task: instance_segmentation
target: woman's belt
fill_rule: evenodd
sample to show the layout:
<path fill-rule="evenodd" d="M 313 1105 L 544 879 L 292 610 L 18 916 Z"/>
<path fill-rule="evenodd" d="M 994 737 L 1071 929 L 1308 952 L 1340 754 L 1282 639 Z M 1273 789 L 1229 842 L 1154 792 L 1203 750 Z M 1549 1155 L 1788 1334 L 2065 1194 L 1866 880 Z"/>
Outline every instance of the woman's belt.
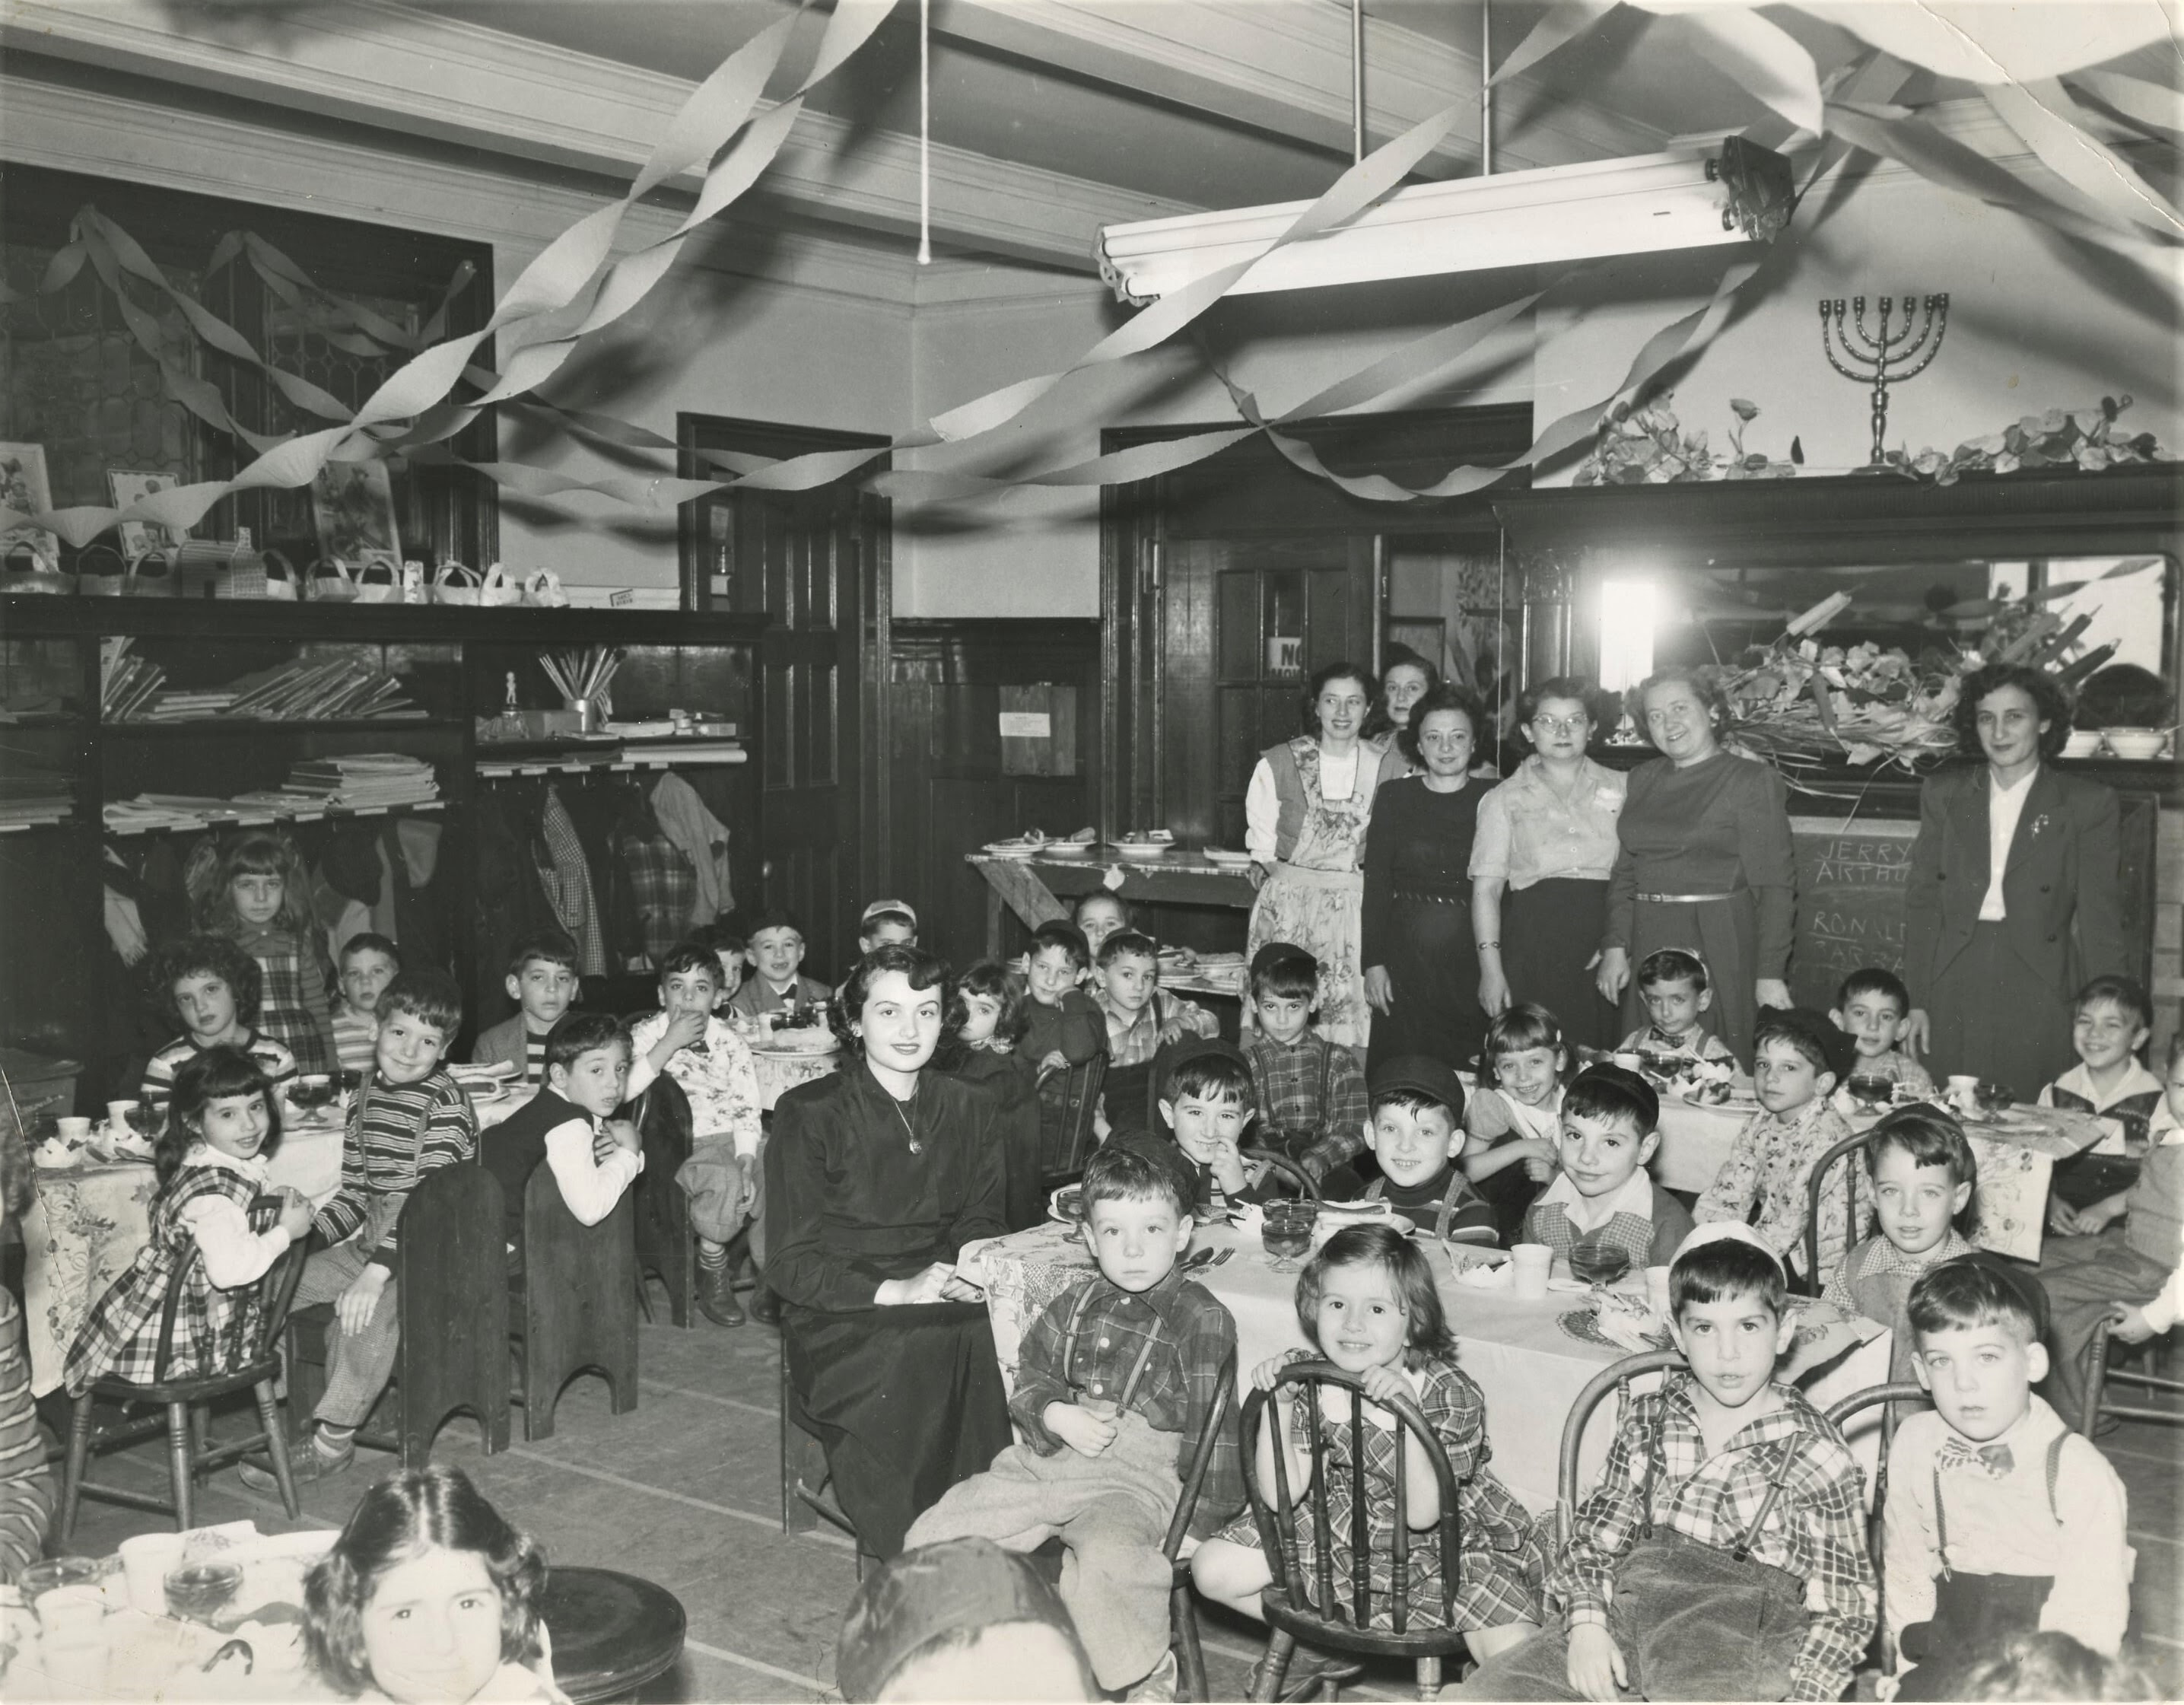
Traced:
<path fill-rule="evenodd" d="M 1392 898 L 1435 904 L 1467 903 L 1469 898 L 1469 884 L 1468 881 L 1447 888 L 1430 889 L 1412 886 L 1397 887 L 1392 890 Z"/>
<path fill-rule="evenodd" d="M 1638 900 L 1662 904 L 1696 904 L 1728 900 L 1738 898 L 1741 890 L 1725 893 L 1702 894 L 1668 894 L 1641 892 L 1633 896 Z"/>
<path fill-rule="evenodd" d="M 1276 876 L 1309 885 L 1362 891 L 1362 873 L 1355 869 L 1347 871 L 1325 870 L 1296 866 L 1285 861 L 1278 863 L 1273 869 Z"/>

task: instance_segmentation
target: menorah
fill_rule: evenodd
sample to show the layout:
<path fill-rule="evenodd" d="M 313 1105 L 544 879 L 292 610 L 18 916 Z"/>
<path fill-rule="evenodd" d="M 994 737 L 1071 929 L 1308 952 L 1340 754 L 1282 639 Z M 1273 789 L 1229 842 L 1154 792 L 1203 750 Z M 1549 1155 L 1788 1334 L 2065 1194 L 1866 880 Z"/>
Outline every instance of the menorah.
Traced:
<path fill-rule="evenodd" d="M 1903 299 L 1903 323 L 1899 330 L 1890 329 L 1897 298 L 1884 296 L 1878 298 L 1878 326 L 1868 331 L 1866 298 L 1823 298 L 1819 302 L 1824 348 L 1833 368 L 1844 377 L 1871 387 L 1872 465 L 1882 465 L 1889 387 L 1917 376 L 1931 364 L 1944 339 L 1950 298 L 1947 292 L 1925 297 L 1923 319 L 1917 319 L 1919 303 L 1908 293 Z"/>

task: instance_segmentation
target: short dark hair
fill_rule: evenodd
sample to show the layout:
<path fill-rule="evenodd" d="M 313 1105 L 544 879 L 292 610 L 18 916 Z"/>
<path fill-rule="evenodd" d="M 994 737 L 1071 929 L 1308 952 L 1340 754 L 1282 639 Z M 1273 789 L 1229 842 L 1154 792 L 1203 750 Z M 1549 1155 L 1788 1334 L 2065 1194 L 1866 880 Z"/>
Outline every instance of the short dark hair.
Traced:
<path fill-rule="evenodd" d="M 1420 1088 L 1407 1084 L 1395 1084 L 1370 1092 L 1369 1112 L 1375 1117 L 1384 1108 L 1401 1108 L 1414 1116 L 1429 1112 L 1445 1112 L 1460 1129 L 1464 1111 L 1461 1081 L 1457 1085 L 1454 1102 Z"/>
<path fill-rule="evenodd" d="M 1150 958 L 1158 966 L 1159 945 L 1150 937 L 1126 927 L 1113 933 L 1103 942 L 1097 956 L 1097 964 L 1104 970 L 1118 959 L 1126 956 Z"/>
<path fill-rule="evenodd" d="M 1463 687 L 1450 682 L 1440 682 L 1431 686 L 1412 706 L 1408 722 L 1396 732 L 1396 742 L 1403 755 L 1414 763 L 1423 764 L 1418 742 L 1418 732 L 1426 716 L 1435 712 L 1455 710 L 1465 716 L 1475 744 L 1480 742 L 1487 723 L 1486 713 L 1476 697 Z"/>
<path fill-rule="evenodd" d="M 1023 979 L 1000 960 L 983 959 L 974 962 L 960 975 L 946 1012 L 944 1028 L 950 1034 L 960 1034 L 968 1019 L 965 996 L 976 994 L 996 1000 L 1000 1008 L 994 1034 L 997 1039 L 1011 1044 L 1021 1039 L 1029 1022 Z"/>
<path fill-rule="evenodd" d="M 1254 1000 L 1274 999 L 1318 1000 L 1319 967 L 1318 960 L 1305 949 L 1283 944 L 1288 950 L 1264 956 L 1263 962 L 1253 964 L 1251 977 L 1251 991 Z"/>
<path fill-rule="evenodd" d="M 685 939 L 709 948 L 716 955 L 725 952 L 743 953 L 747 950 L 746 939 L 732 926 L 717 920 L 712 923 L 699 926 L 690 930 Z"/>
<path fill-rule="evenodd" d="M 162 1192 L 173 1182 L 192 1144 L 201 1139 L 203 1112 L 213 1100 L 253 1095 L 261 1096 L 267 1115 L 267 1131 L 259 1148 L 259 1156 L 270 1159 L 278 1150 L 281 1139 L 280 1099 L 262 1067 L 242 1049 L 224 1045 L 203 1050 L 181 1063 L 176 1074 L 167 1109 L 167 1121 L 154 1144 L 155 1178 Z"/>
<path fill-rule="evenodd" d="M 1087 1224 L 1095 1203 L 1102 1201 L 1134 1201 L 1163 1200 L 1173 1206 L 1181 1220 L 1188 1220 L 1192 1210 L 1176 1171 L 1129 1147 L 1111 1143 L 1095 1154 L 1088 1163 L 1082 1179 L 1081 1197 Z"/>
<path fill-rule="evenodd" d="M 1319 733 L 1317 700 L 1328 684 L 1335 680 L 1350 677 L 1362 685 L 1368 711 L 1381 699 L 1380 685 L 1370 671 L 1342 660 L 1322 666 L 1310 675 L 1301 700 L 1301 733 L 1316 738 Z"/>
<path fill-rule="evenodd" d="M 398 947 L 393 940 L 382 933 L 366 931 L 353 934 L 342 944 L 337 957 L 337 968 L 344 968 L 354 956 L 365 951 L 377 951 L 391 960 L 398 972 L 403 962 Z"/>
<path fill-rule="evenodd" d="M 883 975 L 899 972 L 905 975 L 914 992 L 939 987 L 944 1015 L 954 995 L 949 962 L 928 950 L 906 944 L 886 944 L 872 949 L 858 961 L 843 986 L 839 1000 L 832 1006 L 832 1028 L 853 1059 L 862 1052 L 852 1025 L 858 1022 L 872 983 Z"/>
<path fill-rule="evenodd" d="M 1622 1120 L 1630 1123 L 1641 1139 L 1652 1134 L 1659 1124 L 1659 1100 L 1658 1093 L 1641 1075 L 1605 1061 L 1585 1067 L 1569 1083 L 1562 1106 L 1562 1114 L 1596 1120 Z"/>
<path fill-rule="evenodd" d="M 205 932 L 185 937 L 162 951 L 154 962 L 149 984 L 166 1017 L 179 1025 L 182 1022 L 174 995 L 175 985 L 187 977 L 213 975 L 226 983 L 235 1000 L 237 1018 L 248 1028 L 259 1013 L 264 976 L 258 961 L 230 937 Z"/>
<path fill-rule="evenodd" d="M 722 975 L 716 951 L 710 946 L 687 938 L 669 949 L 655 963 L 655 974 L 663 987 L 671 975 L 705 975 L 717 987 Z"/>
<path fill-rule="evenodd" d="M 1771 1041 L 1786 1041 L 1819 1073 L 1841 1078 L 1855 1059 L 1855 1042 L 1825 1016 L 1803 1008 L 1766 1008 L 1759 1013 L 1754 1029 L 1752 1045 L 1755 1060 L 1759 1049 Z"/>
<path fill-rule="evenodd" d="M 1073 924 L 1057 918 L 1040 924 L 1034 932 L 1029 953 L 1034 956 L 1049 949 L 1059 947 L 1066 952 L 1073 966 L 1080 971 L 1089 968 L 1091 961 L 1090 950 L 1085 935 Z"/>
<path fill-rule="evenodd" d="M 1638 965 L 1635 981 L 1641 989 L 1656 987 L 1664 983 L 1689 981 L 1694 984 L 1696 990 L 1703 992 L 1709 987 L 1709 977 L 1704 962 L 1698 956 L 1683 949 L 1665 947 L 1649 955 Z"/>
<path fill-rule="evenodd" d="M 1956 1118 L 1936 1106 L 1920 1103 L 1894 1109 L 1881 1117 L 1868 1134 L 1865 1153 L 1869 1170 L 1877 1170 L 1882 1155 L 1891 1148 L 1903 1151 L 1917 1167 L 1941 1166 L 1948 1168 L 1952 1187 L 1977 1182 L 1977 1159 Z"/>
<path fill-rule="evenodd" d="M 382 1023 L 396 1016 L 410 1015 L 449 1034 L 460 1023 L 463 1006 L 460 989 L 453 975 L 433 966 L 402 970 L 387 985 L 375 1010 Z"/>
<path fill-rule="evenodd" d="M 1658 688 L 1678 683 L 1687 686 L 1701 704 L 1717 737 L 1725 729 L 1730 719 L 1730 705 L 1721 686 L 1708 668 L 1701 666 L 1669 666 L 1654 671 L 1626 694 L 1626 707 L 1641 733 L 1649 738 L 1645 705 L 1646 695 Z"/>
<path fill-rule="evenodd" d="M 1596 683 L 1584 677 L 1562 675 L 1551 677 L 1525 690 L 1518 698 L 1517 707 L 1518 725 L 1528 730 L 1546 701 L 1552 699 L 1574 700 L 1582 705 L 1589 719 L 1596 725 L 1608 720 L 1602 692 Z"/>
<path fill-rule="evenodd" d="M 520 978 L 526 966 L 534 960 L 553 964 L 576 974 L 579 970 L 580 954 L 577 944 L 566 931 L 549 928 L 519 936 L 510 948 L 506 975 Z"/>
<path fill-rule="evenodd" d="M 897 926 L 909 929 L 915 935 L 917 929 L 917 921 L 910 913 L 897 908 L 889 907 L 869 914 L 861 920 L 859 929 L 860 939 L 869 937 L 883 927 Z"/>
<path fill-rule="evenodd" d="M 1913 1010 L 1908 989 L 1901 978 L 1893 972 L 1880 967 L 1866 967 L 1853 971 L 1841 983 L 1835 1004 L 1837 1011 L 1846 1009 L 1851 1000 L 1860 995 L 1878 995 L 1894 1000 L 1900 1017 Z"/>
<path fill-rule="evenodd" d="M 1533 1002 L 1516 1002 L 1503 1010 L 1489 1025 L 1482 1054 L 1489 1064 L 1501 1054 L 1523 1052 L 1539 1048 L 1558 1050 L 1565 1048 L 1564 1034 L 1557 1017 L 1545 1007 Z"/>
<path fill-rule="evenodd" d="M 1188 1097 L 1201 1100 L 1236 1101 L 1247 1107 L 1255 1106 L 1255 1089 L 1247 1062 L 1227 1047 L 1209 1047 L 1188 1054 L 1173 1067 L 1160 1089 L 1160 1097 L 1173 1105 Z"/>
<path fill-rule="evenodd" d="M 1913 1285 L 1905 1308 L 1914 1336 L 1993 1325 L 2006 1325 L 2028 1345 L 2041 1340 L 2047 1325 L 2044 1291 L 2035 1300 L 2039 1280 L 2029 1273 L 2020 1274 L 2004 1271 L 1997 1262 L 1975 1256 L 1955 1257 L 1929 1268 Z"/>
<path fill-rule="evenodd" d="M 1980 702 L 2000 689 L 2014 687 L 2023 690 L 2032 700 L 2037 719 L 2048 724 L 2038 740 L 2041 756 L 2052 759 L 2059 754 L 2071 731 L 2074 704 L 2068 689 L 2047 671 L 2017 663 L 1990 663 L 1964 677 L 1952 717 L 1959 758 L 1984 762 L 1984 751 L 1978 737 L 1976 718 Z"/>
<path fill-rule="evenodd" d="M 2111 974 L 2095 977 L 2079 990 L 2072 1003 L 2074 1016 L 2094 1005 L 2104 1002 L 2115 1005 L 2136 1019 L 2138 1028 L 2150 1028 L 2153 1017 L 2151 999 L 2144 987 L 2131 978 Z"/>
<path fill-rule="evenodd" d="M 1307 1263 L 1297 1283 L 1295 1301 L 1296 1317 L 1306 1341 L 1318 1345 L 1317 1310 L 1329 1270 L 1364 1265 L 1386 1270 L 1403 1301 L 1406 1320 L 1405 1366 L 1414 1369 L 1430 1361 L 1455 1362 L 1457 1351 L 1429 1260 L 1412 1239 L 1385 1225 L 1357 1224 L 1344 1227 L 1334 1233 Z"/>
<path fill-rule="evenodd" d="M 556 1067 L 567 1070 L 584 1054 L 617 1043 L 628 1049 L 632 1039 L 618 1019 L 610 1014 L 571 1010 L 556 1022 L 549 1034 L 544 1045 L 544 1067 L 549 1072 Z"/>
<path fill-rule="evenodd" d="M 1678 1256 L 1671 1264 L 1670 1277 L 1671 1316 L 1680 1319 L 1685 1307 L 1756 1295 L 1779 1321 L 1786 1310 L 1788 1292 L 1785 1270 L 1778 1257 L 1741 1238 L 1723 1237 L 1707 1241 Z"/>

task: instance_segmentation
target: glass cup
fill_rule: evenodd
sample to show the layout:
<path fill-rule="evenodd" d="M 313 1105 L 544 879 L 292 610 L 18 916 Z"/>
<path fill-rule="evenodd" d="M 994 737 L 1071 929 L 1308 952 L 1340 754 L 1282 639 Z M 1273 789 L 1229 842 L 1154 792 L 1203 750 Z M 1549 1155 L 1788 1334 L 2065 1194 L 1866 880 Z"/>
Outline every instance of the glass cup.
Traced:
<path fill-rule="evenodd" d="M 1615 1245 L 1581 1240 L 1573 1245 L 1569 1260 L 1573 1277 L 1585 1284 L 1602 1286 L 1613 1285 L 1628 1274 L 1633 1262 L 1628 1251 Z"/>
<path fill-rule="evenodd" d="M 1847 1078 L 1847 1089 L 1851 1097 L 1863 1111 L 1872 1112 L 1889 1105 L 1892 1101 L 1895 1086 L 1894 1079 L 1884 1074 L 1854 1073 Z"/>
<path fill-rule="evenodd" d="M 1308 1253 L 1317 1215 L 1316 1206 L 1309 1201 L 1274 1201 L 1265 1206 L 1261 1240 L 1269 1254 L 1275 1257 L 1272 1270 L 1277 1273 L 1297 1273 L 1296 1258 Z"/>
<path fill-rule="evenodd" d="M 167 1573 L 164 1583 L 167 1605 L 171 1613 L 219 1628 L 219 1614 L 231 1604 L 240 1591 L 243 1574 L 241 1564 L 230 1562 L 205 1562 L 181 1566 Z"/>

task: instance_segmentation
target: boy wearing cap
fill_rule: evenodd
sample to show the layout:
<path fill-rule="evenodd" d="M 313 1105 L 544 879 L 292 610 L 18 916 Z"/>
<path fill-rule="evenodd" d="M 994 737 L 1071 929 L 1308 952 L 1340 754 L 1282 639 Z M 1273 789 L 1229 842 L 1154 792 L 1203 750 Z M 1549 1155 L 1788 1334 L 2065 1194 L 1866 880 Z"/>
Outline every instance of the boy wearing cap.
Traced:
<path fill-rule="evenodd" d="M 1580 1246 L 1619 1248 L 1635 1268 L 1666 1265 L 1694 1227 L 1691 1214 L 1646 1173 L 1645 1167 L 1658 1147 L 1658 1097 L 1653 1088 L 1639 1075 L 1608 1062 L 1589 1067 L 1569 1084 L 1560 1111 L 1557 1146 L 1560 1170 L 1525 1213 L 1523 1240 L 1545 1244 L 1566 1262 Z"/>
<path fill-rule="evenodd" d="M 1407 1055 L 1376 1066 L 1368 1081 L 1370 1114 L 1365 1136 L 1382 1174 L 1365 1189 L 1365 1200 L 1384 1200 L 1415 1225 L 1446 1240 L 1491 1246 L 1497 1241 L 1497 1223 L 1492 1208 L 1455 1162 L 1463 1145 L 1463 1089 L 1454 1072 L 1443 1062 L 1428 1056 Z"/>
<path fill-rule="evenodd" d="M 1696 1222 L 1747 1222 L 1758 1206 L 1757 1231 L 1793 1273 L 1802 1274 L 1809 1178 L 1821 1155 L 1852 1133 L 1828 1100 L 1854 1056 L 1854 1043 L 1824 1014 L 1801 1008 L 1763 1010 L 1754 1034 L 1754 1080 L 1760 1110 L 1745 1124 L 1714 1179 L 1694 1206 Z M 1862 1156 L 1853 1155 L 1841 1163 L 1850 1166 L 1858 1199 L 1855 1213 L 1847 1213 L 1844 1192 L 1830 1189 L 1821 1193 L 1819 1242 L 1820 1284 L 1830 1279 L 1849 1250 L 1853 1226 L 1862 1225 L 1871 1208 L 1871 1190 Z"/>

